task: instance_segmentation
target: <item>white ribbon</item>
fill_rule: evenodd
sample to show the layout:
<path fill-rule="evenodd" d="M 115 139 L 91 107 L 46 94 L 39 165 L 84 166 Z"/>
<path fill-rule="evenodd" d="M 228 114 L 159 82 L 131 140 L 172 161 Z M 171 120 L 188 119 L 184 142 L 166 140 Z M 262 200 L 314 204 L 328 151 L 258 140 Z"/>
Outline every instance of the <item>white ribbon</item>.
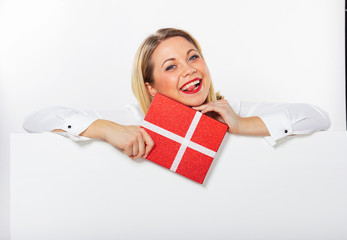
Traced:
<path fill-rule="evenodd" d="M 180 148 L 179 149 L 171 166 L 170 170 L 175 172 L 180 163 L 185 152 L 187 147 L 191 148 L 204 154 L 213 158 L 215 156 L 216 152 L 209 149 L 194 142 L 190 141 L 191 138 L 195 130 L 202 115 L 201 112 L 197 111 L 192 121 L 184 138 L 178 135 L 158 126 L 144 120 L 142 124 L 142 126 L 150 130 L 181 144 Z"/>

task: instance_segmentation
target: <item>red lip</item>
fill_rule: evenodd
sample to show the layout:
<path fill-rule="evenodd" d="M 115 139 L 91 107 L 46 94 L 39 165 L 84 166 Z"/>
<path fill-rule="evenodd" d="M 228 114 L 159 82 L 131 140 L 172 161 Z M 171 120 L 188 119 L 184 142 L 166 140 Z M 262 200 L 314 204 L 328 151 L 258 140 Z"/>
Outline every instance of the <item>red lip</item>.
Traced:
<path fill-rule="evenodd" d="M 187 82 L 182 86 L 181 86 L 180 90 L 181 89 L 186 85 L 192 82 L 198 80 L 202 80 L 200 78 L 196 78 L 192 80 Z"/>
<path fill-rule="evenodd" d="M 182 86 L 181 86 L 180 90 L 182 90 L 180 91 L 186 94 L 192 94 L 197 92 L 201 89 L 202 85 L 202 79 L 200 78 L 196 78 L 186 83 Z M 200 81 L 200 84 L 198 88 L 192 91 L 188 91 L 187 93 L 187 91 L 183 91 L 182 88 L 188 84 L 197 80 L 198 80 Z"/>

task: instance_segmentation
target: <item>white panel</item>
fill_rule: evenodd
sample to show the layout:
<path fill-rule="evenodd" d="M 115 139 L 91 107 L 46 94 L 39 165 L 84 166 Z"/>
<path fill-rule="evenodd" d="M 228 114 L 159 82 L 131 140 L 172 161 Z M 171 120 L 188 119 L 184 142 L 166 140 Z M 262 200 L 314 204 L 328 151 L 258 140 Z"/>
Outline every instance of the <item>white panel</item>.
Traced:
<path fill-rule="evenodd" d="M 251 240 L 264 239 L 272 240 L 285 239 L 347 239 L 347 233 L 347 163 L 345 159 L 347 152 L 347 132 L 322 132 L 309 136 L 297 137 L 286 142 L 274 149 L 261 138 L 251 137 L 227 136 L 213 164 L 203 186 L 146 160 L 132 160 L 113 147 L 102 141 L 95 141 L 80 144 L 55 134 L 11 134 L 11 232 L 12 240 L 117 239 L 180 239 L 184 240 L 199 239 L 247 239 Z"/>

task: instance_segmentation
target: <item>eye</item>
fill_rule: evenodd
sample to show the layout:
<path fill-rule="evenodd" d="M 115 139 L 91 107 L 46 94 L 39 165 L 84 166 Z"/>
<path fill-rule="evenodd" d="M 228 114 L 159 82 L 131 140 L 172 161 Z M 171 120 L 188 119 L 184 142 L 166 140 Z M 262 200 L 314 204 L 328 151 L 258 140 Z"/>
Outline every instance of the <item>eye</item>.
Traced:
<path fill-rule="evenodd" d="M 175 65 L 171 65 L 167 67 L 166 70 L 167 71 L 171 70 L 175 68 Z"/>
<path fill-rule="evenodd" d="M 198 58 L 199 58 L 199 55 L 196 54 L 192 56 L 188 59 L 191 61 L 193 61 Z"/>

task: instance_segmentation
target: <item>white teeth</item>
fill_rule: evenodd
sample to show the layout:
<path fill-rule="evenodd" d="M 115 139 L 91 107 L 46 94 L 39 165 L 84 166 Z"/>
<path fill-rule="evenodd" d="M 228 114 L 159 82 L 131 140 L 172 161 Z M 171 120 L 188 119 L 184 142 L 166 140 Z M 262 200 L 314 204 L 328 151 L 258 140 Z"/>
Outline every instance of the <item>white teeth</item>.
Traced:
<path fill-rule="evenodd" d="M 180 89 L 184 91 L 186 90 L 191 86 L 199 83 L 200 81 L 201 80 L 197 80 L 192 82 L 188 84 L 187 84 L 182 88 Z"/>

